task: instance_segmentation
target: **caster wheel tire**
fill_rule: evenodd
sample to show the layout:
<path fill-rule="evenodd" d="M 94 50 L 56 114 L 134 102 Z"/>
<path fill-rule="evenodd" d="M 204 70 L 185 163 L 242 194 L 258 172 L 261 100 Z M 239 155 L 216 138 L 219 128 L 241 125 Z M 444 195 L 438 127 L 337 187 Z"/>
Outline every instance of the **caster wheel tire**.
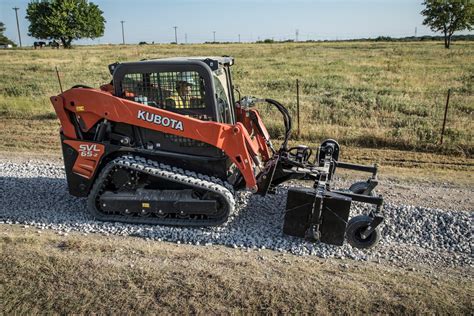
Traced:
<path fill-rule="evenodd" d="M 346 230 L 346 238 L 349 244 L 353 247 L 360 249 L 369 249 L 377 245 L 381 238 L 381 234 L 380 227 L 378 227 L 366 238 L 361 237 L 365 229 L 369 226 L 373 219 L 370 216 L 361 215 L 353 218 L 349 221 Z"/>
<path fill-rule="evenodd" d="M 350 191 L 356 194 L 363 194 L 366 189 L 367 189 L 368 185 L 368 183 L 366 182 L 356 182 L 351 185 L 349 189 Z M 372 196 L 376 196 L 375 190 L 373 190 L 367 195 Z"/>

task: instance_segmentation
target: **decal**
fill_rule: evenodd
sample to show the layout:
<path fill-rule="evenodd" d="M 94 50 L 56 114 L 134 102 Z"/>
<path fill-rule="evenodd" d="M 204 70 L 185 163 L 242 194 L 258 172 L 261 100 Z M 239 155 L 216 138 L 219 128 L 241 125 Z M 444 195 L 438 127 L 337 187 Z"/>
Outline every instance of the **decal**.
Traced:
<path fill-rule="evenodd" d="M 78 151 L 81 157 L 98 157 L 100 153 L 100 149 L 97 146 L 97 144 L 81 144 L 79 145 L 79 149 Z"/>
<path fill-rule="evenodd" d="M 137 116 L 137 118 L 145 121 L 166 127 L 169 127 L 173 129 L 183 131 L 184 129 L 183 122 L 181 121 L 170 118 L 156 114 L 148 112 L 143 110 L 139 110 Z"/>

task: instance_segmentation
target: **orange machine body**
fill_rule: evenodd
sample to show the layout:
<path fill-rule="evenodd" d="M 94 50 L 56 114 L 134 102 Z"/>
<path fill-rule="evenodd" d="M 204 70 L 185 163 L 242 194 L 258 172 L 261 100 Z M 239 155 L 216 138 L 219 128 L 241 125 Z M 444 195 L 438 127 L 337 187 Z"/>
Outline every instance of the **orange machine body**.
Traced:
<path fill-rule="evenodd" d="M 103 148 L 99 146 L 90 147 L 94 142 L 78 140 L 78 136 L 69 114 L 72 113 L 81 121 L 80 128 L 83 132 L 87 132 L 103 119 L 114 122 L 121 122 L 157 131 L 203 142 L 223 150 L 240 171 L 245 181 L 246 187 L 254 191 L 257 190 L 257 184 L 255 170 L 262 167 L 260 164 L 270 159 L 270 151 L 267 145 L 269 138 L 268 133 L 262 123 L 257 111 L 251 109 L 254 120 L 250 119 L 249 111 L 238 108 L 237 113 L 238 122 L 234 125 L 209 121 L 204 121 L 155 107 L 116 97 L 111 92 L 87 88 L 73 88 L 50 98 L 62 126 L 62 132 L 68 139 L 74 139 L 78 141 L 69 141 L 70 145 L 78 151 L 82 143 L 82 148 L 96 148 L 96 153 L 87 152 L 80 154 L 73 168 L 73 172 L 89 179 L 93 177 L 96 168 L 103 155 Z"/>

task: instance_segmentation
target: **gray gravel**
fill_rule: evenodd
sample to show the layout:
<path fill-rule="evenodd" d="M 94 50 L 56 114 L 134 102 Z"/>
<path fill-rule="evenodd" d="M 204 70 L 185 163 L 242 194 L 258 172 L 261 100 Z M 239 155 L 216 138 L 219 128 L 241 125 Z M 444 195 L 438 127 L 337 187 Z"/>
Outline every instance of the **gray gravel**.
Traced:
<path fill-rule="evenodd" d="M 384 208 L 386 219 L 381 243 L 374 250 L 364 251 L 353 248 L 347 244 L 342 247 L 308 243 L 301 239 L 286 236 L 282 234 L 283 212 L 285 208 L 287 187 L 279 188 L 276 195 L 262 197 L 243 192 L 237 194 L 238 207 L 227 223 L 221 226 L 208 228 L 185 228 L 100 222 L 94 220 L 86 211 L 86 200 L 70 196 L 67 191 L 65 176 L 62 165 L 51 162 L 17 162 L 1 161 L 0 166 L 0 223 L 9 224 L 22 224 L 39 228 L 57 230 L 61 235 L 72 231 L 142 237 L 154 240 L 201 245 L 204 246 L 217 244 L 250 250 L 269 249 L 301 255 L 313 255 L 324 258 L 349 258 L 357 260 L 388 261 L 401 265 L 417 263 L 444 266 L 472 266 L 474 245 L 473 240 L 473 226 L 474 212 L 436 209 L 396 204 L 387 201 Z M 365 211 L 362 205 L 354 205 L 352 215 Z"/>

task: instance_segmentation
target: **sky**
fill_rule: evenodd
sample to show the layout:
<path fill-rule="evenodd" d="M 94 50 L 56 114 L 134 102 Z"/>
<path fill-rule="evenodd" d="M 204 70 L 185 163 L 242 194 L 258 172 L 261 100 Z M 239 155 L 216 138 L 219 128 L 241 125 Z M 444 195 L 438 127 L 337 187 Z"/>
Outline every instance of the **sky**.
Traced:
<path fill-rule="evenodd" d="M 124 20 L 125 43 L 137 43 L 141 41 L 160 43 L 168 43 L 176 40 L 173 26 L 177 26 L 178 43 L 194 43 L 213 41 L 214 33 L 216 41 L 238 41 L 247 42 L 267 39 L 282 40 L 295 38 L 298 30 L 298 40 L 335 40 L 359 38 L 374 38 L 378 36 L 403 37 L 417 35 L 435 35 L 428 28 L 422 25 L 423 18 L 420 13 L 423 8 L 421 0 L 263 0 L 105 0 L 91 0 L 103 10 L 106 21 L 104 36 L 93 40 L 78 40 L 76 44 L 101 44 L 122 42 L 121 20 Z M 31 45 L 35 39 L 28 36 L 28 21 L 25 17 L 28 0 L 0 0 L 0 19 L 7 29 L 4 35 L 18 43 L 14 6 L 20 8 L 18 12 L 22 42 L 24 46 Z M 474 32 L 461 32 L 457 34 L 469 34 Z"/>

